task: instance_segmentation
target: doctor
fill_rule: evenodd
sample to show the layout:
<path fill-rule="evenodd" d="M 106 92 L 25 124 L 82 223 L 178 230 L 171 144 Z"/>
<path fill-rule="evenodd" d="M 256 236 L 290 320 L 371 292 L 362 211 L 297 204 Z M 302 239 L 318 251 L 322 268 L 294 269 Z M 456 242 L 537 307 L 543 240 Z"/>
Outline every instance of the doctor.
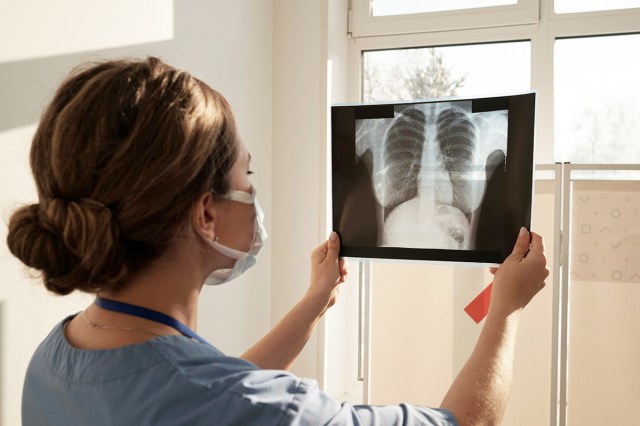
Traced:
<path fill-rule="evenodd" d="M 197 79 L 154 58 L 140 60 L 118 60 L 89 65 L 74 71 L 63 83 L 44 112 L 32 145 L 31 164 L 39 195 L 38 203 L 20 208 L 11 217 L 7 242 L 12 253 L 28 266 L 41 272 L 45 288 L 61 296 L 77 290 L 97 295 L 95 301 L 82 312 L 62 320 L 34 352 L 25 380 L 22 411 L 24 425 L 374 425 L 443 425 L 494 424 L 500 421 L 508 397 L 514 344 L 520 311 L 543 286 L 548 273 L 541 236 L 523 230 L 511 256 L 495 273 L 491 308 L 474 352 L 437 409 L 405 405 L 383 407 L 357 406 L 336 402 L 320 391 L 313 380 L 299 378 L 287 372 L 307 341 L 319 318 L 336 301 L 337 289 L 347 276 L 335 232 L 311 254 L 311 282 L 305 295 L 272 331 L 239 358 L 225 355 L 196 333 L 197 299 L 204 285 L 230 282 L 253 264 L 266 236 L 257 191 L 250 182 L 251 157 L 237 135 L 230 107 L 222 96 Z"/>

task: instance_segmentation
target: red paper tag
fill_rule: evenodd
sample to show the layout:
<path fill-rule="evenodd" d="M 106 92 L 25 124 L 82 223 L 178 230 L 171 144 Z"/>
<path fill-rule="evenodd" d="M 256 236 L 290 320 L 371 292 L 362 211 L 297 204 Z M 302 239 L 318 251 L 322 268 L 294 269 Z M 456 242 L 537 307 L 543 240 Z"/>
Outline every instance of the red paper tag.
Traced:
<path fill-rule="evenodd" d="M 477 323 L 481 322 L 486 316 L 488 312 L 490 301 L 493 282 L 492 282 L 472 301 L 464 308 L 464 311 Z"/>

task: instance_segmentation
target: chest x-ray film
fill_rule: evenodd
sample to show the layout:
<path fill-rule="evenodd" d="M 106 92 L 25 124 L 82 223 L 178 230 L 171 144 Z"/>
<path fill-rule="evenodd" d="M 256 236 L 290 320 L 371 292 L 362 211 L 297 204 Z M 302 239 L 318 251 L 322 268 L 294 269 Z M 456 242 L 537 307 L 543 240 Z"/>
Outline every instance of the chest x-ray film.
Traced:
<path fill-rule="evenodd" d="M 399 259 L 491 263 L 501 263 L 511 251 L 521 226 L 530 227 L 531 220 L 535 107 L 535 92 L 517 95 L 485 98 L 432 100 L 397 103 L 338 105 L 332 107 L 332 169 L 333 227 L 340 235 L 342 244 L 341 255 L 346 257 Z"/>

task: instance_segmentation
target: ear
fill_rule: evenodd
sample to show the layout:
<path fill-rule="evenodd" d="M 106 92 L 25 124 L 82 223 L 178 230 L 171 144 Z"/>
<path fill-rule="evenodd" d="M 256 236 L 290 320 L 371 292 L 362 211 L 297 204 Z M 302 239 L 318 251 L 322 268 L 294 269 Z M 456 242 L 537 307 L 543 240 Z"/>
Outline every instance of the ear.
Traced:
<path fill-rule="evenodd" d="M 217 216 L 216 209 L 216 202 L 212 193 L 208 192 L 199 197 L 192 210 L 191 220 L 193 228 L 197 234 L 208 240 L 212 240 L 216 237 L 216 232 L 215 228 Z"/>

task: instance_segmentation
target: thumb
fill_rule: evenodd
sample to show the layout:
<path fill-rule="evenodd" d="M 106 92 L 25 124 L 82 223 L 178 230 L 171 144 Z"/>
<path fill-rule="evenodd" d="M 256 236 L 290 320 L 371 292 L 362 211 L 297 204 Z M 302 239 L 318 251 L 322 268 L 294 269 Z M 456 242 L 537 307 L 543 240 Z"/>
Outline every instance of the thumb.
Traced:
<path fill-rule="evenodd" d="M 521 227 L 520 231 L 512 252 L 511 256 L 519 260 L 524 258 L 529 250 L 531 238 L 529 231 L 525 227 Z"/>
<path fill-rule="evenodd" d="M 328 241 L 328 251 L 326 259 L 330 261 L 334 261 L 338 259 L 339 255 L 340 245 L 338 234 L 335 232 L 331 232 Z"/>

